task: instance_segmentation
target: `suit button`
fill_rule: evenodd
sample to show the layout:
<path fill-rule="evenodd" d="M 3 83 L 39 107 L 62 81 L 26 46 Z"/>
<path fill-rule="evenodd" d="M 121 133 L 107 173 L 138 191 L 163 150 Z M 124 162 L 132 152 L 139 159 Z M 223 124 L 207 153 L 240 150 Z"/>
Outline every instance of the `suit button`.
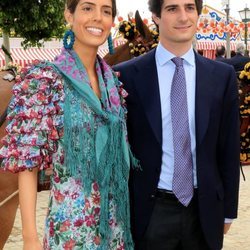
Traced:
<path fill-rule="evenodd" d="M 149 196 L 151 197 L 149 198 L 154 199 L 155 197 L 155 195 L 153 194 Z"/>

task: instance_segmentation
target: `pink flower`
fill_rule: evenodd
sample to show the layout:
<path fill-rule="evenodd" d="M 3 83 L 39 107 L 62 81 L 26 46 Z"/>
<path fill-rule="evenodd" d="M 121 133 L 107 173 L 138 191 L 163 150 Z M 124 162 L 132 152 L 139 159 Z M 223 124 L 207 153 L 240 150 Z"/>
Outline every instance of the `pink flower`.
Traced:
<path fill-rule="evenodd" d="M 64 249 L 67 250 L 73 250 L 73 249 L 75 246 L 75 241 L 71 239 L 70 240 L 64 243 Z"/>
<path fill-rule="evenodd" d="M 63 202 L 65 198 L 63 194 L 59 193 L 61 192 L 57 190 L 54 192 L 55 199 L 58 203 L 62 203 Z"/>
<path fill-rule="evenodd" d="M 112 96 L 111 94 L 110 99 L 111 103 L 116 106 L 118 106 L 120 102 L 120 100 L 118 96 Z"/>
<path fill-rule="evenodd" d="M 100 213 L 100 208 L 98 207 L 97 206 L 94 210 L 94 214 L 97 215 Z"/>
<path fill-rule="evenodd" d="M 93 203 L 99 205 L 100 203 L 100 194 L 99 193 L 95 193 L 93 194 L 92 195 Z"/>
<path fill-rule="evenodd" d="M 85 220 L 79 219 L 75 221 L 74 224 L 75 227 L 79 227 L 83 225 L 84 221 Z"/>
<path fill-rule="evenodd" d="M 93 185 L 93 187 L 94 191 L 98 191 L 99 189 L 99 187 L 97 183 L 95 182 Z"/>
<path fill-rule="evenodd" d="M 95 241 L 93 242 L 97 245 L 100 245 L 101 240 L 99 236 L 95 236 L 93 241 Z"/>
<path fill-rule="evenodd" d="M 54 229 L 54 223 L 55 222 L 51 221 L 49 227 L 49 234 L 52 238 L 53 237 L 55 232 Z"/>

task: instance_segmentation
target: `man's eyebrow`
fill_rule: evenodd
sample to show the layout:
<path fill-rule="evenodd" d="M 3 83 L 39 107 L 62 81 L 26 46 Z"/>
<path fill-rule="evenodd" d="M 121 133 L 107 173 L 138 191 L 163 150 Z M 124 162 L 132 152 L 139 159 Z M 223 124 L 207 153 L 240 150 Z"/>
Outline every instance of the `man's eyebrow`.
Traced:
<path fill-rule="evenodd" d="M 179 5 L 175 4 L 169 4 L 171 5 L 167 5 L 163 8 L 167 8 L 176 7 Z"/>
<path fill-rule="evenodd" d="M 169 4 L 171 5 L 167 5 L 163 8 L 175 8 L 179 6 L 180 5 L 174 4 Z M 183 5 L 185 5 L 185 7 L 195 6 L 195 3 L 188 3 Z"/>

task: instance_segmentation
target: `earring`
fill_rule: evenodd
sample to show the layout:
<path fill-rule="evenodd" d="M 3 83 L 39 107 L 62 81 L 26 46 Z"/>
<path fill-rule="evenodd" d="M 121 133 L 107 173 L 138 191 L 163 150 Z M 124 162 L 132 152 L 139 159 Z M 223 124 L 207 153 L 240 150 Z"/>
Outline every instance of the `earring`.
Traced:
<path fill-rule="evenodd" d="M 114 54 L 114 51 L 112 37 L 110 32 L 110 35 L 108 36 L 108 40 L 109 54 L 112 54 L 110 55 Z"/>
<path fill-rule="evenodd" d="M 66 31 L 63 38 L 63 45 L 65 49 L 71 49 L 73 48 L 74 40 L 75 42 L 75 37 L 74 32 L 70 29 Z"/>

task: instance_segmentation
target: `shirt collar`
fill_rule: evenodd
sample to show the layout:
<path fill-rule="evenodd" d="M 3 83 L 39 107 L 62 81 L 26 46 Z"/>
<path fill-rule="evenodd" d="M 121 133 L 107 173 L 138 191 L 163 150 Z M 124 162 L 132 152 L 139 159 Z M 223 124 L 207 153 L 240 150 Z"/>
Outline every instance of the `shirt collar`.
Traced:
<path fill-rule="evenodd" d="M 156 60 L 159 64 L 161 66 L 165 64 L 171 60 L 172 58 L 176 57 L 176 56 L 163 47 L 160 42 L 159 43 L 156 49 Z M 180 58 L 183 58 L 185 62 L 191 65 L 191 66 L 195 66 L 195 56 L 193 48 L 192 47 Z"/>

